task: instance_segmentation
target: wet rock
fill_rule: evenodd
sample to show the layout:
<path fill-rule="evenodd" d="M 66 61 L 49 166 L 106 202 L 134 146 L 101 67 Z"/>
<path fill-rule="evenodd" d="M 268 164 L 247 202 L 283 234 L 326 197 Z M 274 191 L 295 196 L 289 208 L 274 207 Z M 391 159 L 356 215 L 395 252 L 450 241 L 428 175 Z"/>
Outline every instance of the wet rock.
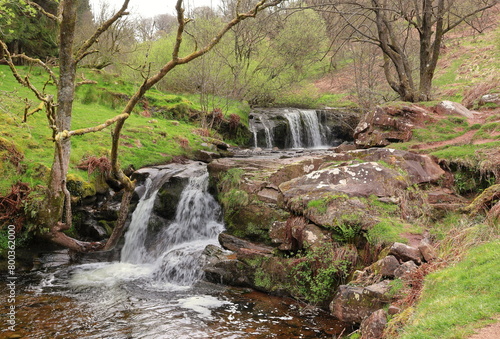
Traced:
<path fill-rule="evenodd" d="M 422 260 L 422 255 L 419 249 L 409 246 L 408 245 L 396 242 L 392 245 L 390 249 L 389 254 L 393 255 L 398 259 L 402 261 L 406 261 L 411 260 L 415 263 L 417 264 L 421 264 Z"/>
<path fill-rule="evenodd" d="M 203 268 L 205 275 L 205 279 L 213 283 L 222 284 L 233 286 L 237 286 L 246 287 L 251 286 L 247 276 L 251 276 L 251 272 L 247 272 L 248 267 L 236 259 L 235 255 L 214 245 L 208 245 L 204 250 L 203 255 L 205 258 L 205 263 Z"/>
<path fill-rule="evenodd" d="M 417 269 L 418 267 L 414 262 L 410 260 L 402 264 L 399 268 L 395 270 L 394 274 L 396 278 L 403 278 Z"/>
<path fill-rule="evenodd" d="M 360 327 L 361 335 L 361 339 L 377 339 L 382 338 L 383 332 L 387 323 L 387 315 L 384 309 L 379 309 L 371 314 L 369 317 L 363 320 Z"/>
<path fill-rule="evenodd" d="M 226 233 L 221 233 L 219 236 L 219 241 L 223 248 L 239 253 L 255 253 L 268 254 L 272 254 L 273 248 L 271 247 L 260 245 L 255 244 L 249 241 L 244 240 Z"/>

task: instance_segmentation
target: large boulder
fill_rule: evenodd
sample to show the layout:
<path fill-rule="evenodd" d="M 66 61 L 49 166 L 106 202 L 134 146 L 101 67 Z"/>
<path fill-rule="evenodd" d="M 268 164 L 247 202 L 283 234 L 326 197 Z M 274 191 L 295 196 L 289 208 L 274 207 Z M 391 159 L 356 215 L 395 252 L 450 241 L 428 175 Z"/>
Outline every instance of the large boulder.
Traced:
<path fill-rule="evenodd" d="M 412 130 L 415 126 L 420 125 L 426 120 L 428 120 L 428 112 L 424 109 L 415 105 L 405 105 L 401 107 L 393 107 L 389 106 L 383 107 L 377 107 L 365 115 L 358 124 L 354 132 L 355 143 L 359 148 L 378 147 L 386 146 L 394 142 L 405 142 L 410 140 L 412 136 Z"/>
<path fill-rule="evenodd" d="M 410 185 L 438 181 L 445 173 L 430 157 L 399 150 L 371 148 L 371 149 L 347 152 L 334 157 L 335 161 L 325 162 L 318 169 L 278 185 L 282 196 L 282 205 L 296 214 L 303 215 L 318 225 L 329 227 L 334 227 L 347 216 L 357 217 L 356 223 L 360 222 L 364 228 L 368 228 L 377 222 L 375 213 L 371 210 L 366 198 L 374 196 L 384 201 L 398 202 L 400 193 Z"/>
<path fill-rule="evenodd" d="M 386 304 L 390 302 L 389 292 L 390 288 L 389 282 L 386 280 L 379 283 L 365 287 L 363 287 L 344 285 L 339 286 L 337 293 L 330 304 L 330 308 L 331 314 L 341 321 L 347 323 L 359 324 L 377 310 L 382 308 Z"/>
<path fill-rule="evenodd" d="M 404 262 L 411 260 L 416 264 L 421 264 L 423 258 L 422 254 L 418 248 L 415 248 L 402 243 L 395 242 L 391 247 L 389 253 Z"/>

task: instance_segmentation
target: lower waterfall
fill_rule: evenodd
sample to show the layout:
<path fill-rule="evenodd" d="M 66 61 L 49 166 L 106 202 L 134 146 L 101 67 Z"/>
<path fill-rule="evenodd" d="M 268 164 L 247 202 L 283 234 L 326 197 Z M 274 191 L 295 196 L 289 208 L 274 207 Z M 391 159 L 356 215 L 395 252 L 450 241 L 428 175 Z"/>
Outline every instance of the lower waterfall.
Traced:
<path fill-rule="evenodd" d="M 144 182 L 135 190 L 140 198 L 131 218 L 126 234 L 119 261 L 104 261 L 107 253 L 98 253 L 83 258 L 81 263 L 72 263 L 68 251 L 62 250 L 48 253 L 40 258 L 37 270 L 21 273 L 23 277 L 16 282 L 17 291 L 24 296 L 15 317 L 25 339 L 46 338 L 85 339 L 143 339 L 150 338 L 161 339 L 252 338 L 301 339 L 331 338 L 331 333 L 336 333 L 334 319 L 324 316 L 304 315 L 293 300 L 266 295 L 247 289 L 230 288 L 202 280 L 203 251 L 208 244 L 218 245 L 217 236 L 223 229 L 219 206 L 207 190 L 208 178 L 205 164 L 191 162 L 187 164 L 172 164 L 139 170 L 138 182 Z M 163 200 L 166 193 L 173 194 L 176 208 L 165 213 Z"/>
<path fill-rule="evenodd" d="M 202 274 L 199 257 L 204 248 L 210 244 L 217 244 L 217 235 L 225 229 L 220 220 L 220 207 L 213 197 L 208 193 L 208 171 L 198 176 L 190 177 L 188 183 L 182 192 L 176 211 L 175 219 L 166 225 L 159 233 L 154 236 L 154 242 L 147 248 L 144 240 L 148 237 L 148 222 L 158 190 L 150 178 L 146 178 L 146 191 L 134 211 L 130 225 L 125 237 L 125 243 L 121 253 L 121 262 L 137 264 L 144 264 L 151 265 L 152 279 L 156 281 L 164 281 L 182 286 L 189 286 L 201 278 Z"/>

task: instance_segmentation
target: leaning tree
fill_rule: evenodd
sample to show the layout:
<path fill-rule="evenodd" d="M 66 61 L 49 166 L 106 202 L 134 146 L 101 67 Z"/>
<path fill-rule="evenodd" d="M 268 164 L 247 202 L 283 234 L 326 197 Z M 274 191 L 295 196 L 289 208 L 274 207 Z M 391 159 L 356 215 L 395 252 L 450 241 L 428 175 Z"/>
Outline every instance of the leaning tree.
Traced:
<path fill-rule="evenodd" d="M 21 54 L 11 53 L 4 41 L 0 40 L 0 49 L 14 76 L 18 82 L 27 87 L 36 95 L 47 115 L 54 145 L 54 155 L 48 184 L 43 202 L 39 209 L 38 220 L 40 229 L 49 229 L 42 235 L 47 239 L 65 247 L 82 252 L 103 249 L 112 249 L 122 234 L 124 225 L 134 187 L 134 183 L 123 173 L 118 162 L 121 131 L 133 109 L 147 91 L 167 75 L 171 70 L 180 65 L 186 64 L 204 55 L 214 48 L 226 33 L 245 19 L 252 18 L 262 11 L 279 5 L 287 0 L 260 0 L 245 8 L 236 7 L 232 17 L 226 21 L 208 43 L 185 55 L 180 52 L 186 26 L 192 21 L 184 15 L 183 0 L 177 0 L 175 6 L 177 22 L 176 41 L 169 60 L 156 72 L 144 74 L 144 80 L 120 113 L 96 126 L 79 129 L 72 129 L 73 100 L 75 95 L 77 65 L 87 56 L 97 52 L 93 47 L 102 34 L 121 18 L 128 14 L 127 10 L 130 0 L 124 0 L 122 7 L 112 16 L 98 27 L 95 32 L 80 44 L 75 43 L 75 34 L 79 0 L 54 0 L 58 5 L 56 12 L 48 12 L 34 1 L 28 0 L 0 0 L 0 18 L 11 20 L 13 13 L 5 9 L 8 5 L 14 3 L 22 7 L 28 12 L 38 11 L 57 25 L 59 34 L 58 44 L 59 50 L 58 66 L 59 76 L 44 61 Z M 84 242 L 66 235 L 63 231 L 69 229 L 72 223 L 71 196 L 66 186 L 66 181 L 71 151 L 71 138 L 86 134 L 99 132 L 113 125 L 111 140 L 111 178 L 120 182 L 124 192 L 119 212 L 119 218 L 111 236 L 105 244 Z M 15 59 L 22 59 L 31 63 L 37 64 L 45 70 L 57 87 L 57 93 L 55 97 L 36 87 L 28 77 L 22 77 L 14 65 Z"/>

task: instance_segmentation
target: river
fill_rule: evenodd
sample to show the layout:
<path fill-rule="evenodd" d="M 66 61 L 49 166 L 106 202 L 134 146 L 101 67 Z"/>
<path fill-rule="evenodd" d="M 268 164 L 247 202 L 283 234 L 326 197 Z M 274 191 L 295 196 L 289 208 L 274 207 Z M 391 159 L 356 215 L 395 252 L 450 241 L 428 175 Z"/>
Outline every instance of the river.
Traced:
<path fill-rule="evenodd" d="M 75 264 L 67 250 L 41 251 L 31 250 L 33 262 L 25 272 L 19 268 L 15 286 L 15 326 L 8 328 L 10 305 L 7 301 L 10 290 L 5 282 L 1 287 L 2 308 L 1 315 L 2 329 L 0 337 L 5 338 L 61 339 L 86 338 L 132 339 L 147 338 L 161 339 L 206 338 L 330 338 L 343 331 L 343 327 L 325 312 L 288 298 L 276 297 L 243 288 L 231 288 L 206 282 L 202 278 L 201 262 L 203 249 L 209 244 L 218 244 L 217 235 L 224 230 L 218 204 L 207 191 L 208 177 L 205 167 L 192 177 L 182 192 L 175 216 L 159 233 L 150 234 L 147 225 L 158 187 L 174 173 L 178 173 L 178 168 L 161 167 L 150 174 L 146 181 L 146 188 L 134 212 L 126 234 L 119 261 L 95 261 L 96 256 L 85 256 Z"/>

